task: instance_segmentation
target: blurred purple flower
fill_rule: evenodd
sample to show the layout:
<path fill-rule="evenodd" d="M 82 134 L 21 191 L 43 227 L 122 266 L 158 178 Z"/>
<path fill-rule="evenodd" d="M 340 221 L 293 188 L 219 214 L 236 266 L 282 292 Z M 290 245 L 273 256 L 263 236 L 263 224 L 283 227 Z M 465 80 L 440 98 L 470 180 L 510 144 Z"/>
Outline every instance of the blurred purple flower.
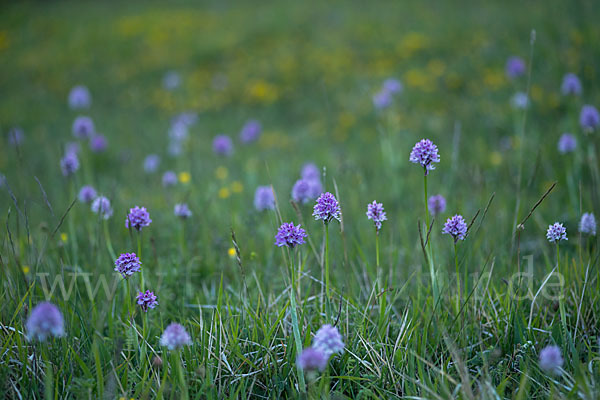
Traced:
<path fill-rule="evenodd" d="M 172 123 L 170 129 L 169 127 L 168 135 L 171 140 L 180 142 L 185 140 L 188 138 L 189 134 L 188 124 L 179 120 Z"/>
<path fill-rule="evenodd" d="M 579 225 L 579 231 L 582 233 L 588 234 L 594 236 L 596 235 L 596 222 L 595 217 L 593 213 L 584 213 L 581 218 Z"/>
<path fill-rule="evenodd" d="M 459 240 L 465 240 L 468 228 L 466 222 L 462 216 L 457 214 L 450 218 L 448 218 L 446 222 L 442 231 L 443 234 L 448 234 L 452 236 L 455 243 Z"/>
<path fill-rule="evenodd" d="M 25 137 L 23 130 L 19 127 L 12 127 L 8 132 L 8 141 L 11 146 L 15 147 L 20 146 L 23 144 Z"/>
<path fill-rule="evenodd" d="M 115 261 L 115 266 L 114 270 L 120 273 L 125 280 L 136 272 L 139 272 L 142 263 L 136 255 L 135 253 L 122 253 Z"/>
<path fill-rule="evenodd" d="M 215 137 L 213 141 L 213 149 L 214 153 L 218 155 L 229 156 L 233 153 L 233 145 L 232 141 L 230 137 L 226 135 L 220 134 Z"/>
<path fill-rule="evenodd" d="M 185 203 L 179 203 L 174 206 L 174 215 L 182 219 L 187 219 L 191 217 L 192 213 L 188 207 L 189 206 Z"/>
<path fill-rule="evenodd" d="M 28 340 L 33 340 L 44 341 L 49 337 L 61 337 L 65 335 L 64 326 L 64 321 L 63 316 L 59 309 L 54 304 L 47 302 L 42 302 L 35 306 L 31 311 L 26 323 L 27 337 Z"/>
<path fill-rule="evenodd" d="M 78 195 L 78 198 L 81 203 L 90 203 L 96 198 L 97 194 L 97 193 L 93 186 L 87 185 L 81 188 Z"/>
<path fill-rule="evenodd" d="M 508 59 L 505 67 L 507 76 L 512 79 L 519 77 L 525 74 L 526 70 L 526 65 L 523 59 L 517 56 L 513 56 Z"/>
<path fill-rule="evenodd" d="M 148 213 L 145 207 L 140 207 L 136 206 L 133 208 L 131 208 L 125 222 L 125 228 L 135 228 L 138 232 L 142 230 L 143 227 L 149 226 L 152 221 L 150 218 Z"/>
<path fill-rule="evenodd" d="M 383 221 L 387 220 L 387 217 L 383 207 L 382 203 L 377 203 L 375 200 L 367 205 L 367 210 L 366 214 L 369 219 L 373 220 L 375 225 L 377 234 L 378 234 L 381 228 Z"/>
<path fill-rule="evenodd" d="M 302 370 L 307 371 L 322 371 L 326 368 L 329 357 L 330 356 L 320 349 L 310 347 L 305 349 L 298 355 L 296 363 Z"/>
<path fill-rule="evenodd" d="M 247 144 L 255 141 L 259 138 L 262 131 L 262 126 L 259 121 L 255 120 L 250 120 L 245 123 L 240 132 L 239 137 L 241 142 Z"/>
<path fill-rule="evenodd" d="M 558 144 L 558 151 L 562 154 L 564 154 L 572 152 L 576 149 L 577 145 L 577 142 L 575 136 L 569 133 L 563 133 L 559 139 Z"/>
<path fill-rule="evenodd" d="M 90 92 L 86 86 L 78 85 L 73 87 L 69 93 L 68 98 L 69 107 L 74 110 L 79 109 L 86 109 L 90 107 L 92 101 Z"/>
<path fill-rule="evenodd" d="M 332 219 L 336 219 L 341 222 L 341 214 L 339 204 L 337 200 L 334 195 L 328 192 L 326 192 L 321 194 L 317 200 L 315 205 L 313 209 L 313 214 L 312 214 L 315 218 L 315 220 L 321 220 L 327 225 Z"/>
<path fill-rule="evenodd" d="M 275 198 L 271 186 L 258 186 L 255 192 L 254 199 L 254 206 L 256 210 L 261 211 L 269 209 L 275 209 Z"/>
<path fill-rule="evenodd" d="M 68 153 L 61 159 L 60 164 L 63 176 L 67 177 L 73 175 L 79 168 L 79 161 L 77 155 L 74 153 Z"/>
<path fill-rule="evenodd" d="M 436 216 L 442 213 L 446 210 L 446 201 L 444 197 L 439 194 L 429 197 L 428 202 L 428 208 L 432 216 Z"/>
<path fill-rule="evenodd" d="M 379 91 L 373 95 L 372 100 L 374 106 L 377 110 L 381 110 L 386 108 L 390 106 L 392 102 L 392 97 L 391 93 L 385 90 L 381 90 Z"/>
<path fill-rule="evenodd" d="M 144 292 L 139 292 L 136 298 L 137 303 L 144 312 L 146 312 L 150 309 L 154 309 L 158 305 L 157 296 L 151 290 L 147 290 Z"/>
<path fill-rule="evenodd" d="M 593 131 L 600 125 L 600 115 L 598 111 L 594 106 L 590 105 L 584 105 L 581 110 L 580 115 L 580 119 L 579 117 L 580 124 L 584 131 L 588 132 Z"/>
<path fill-rule="evenodd" d="M 576 74 L 571 73 L 567 73 L 563 78 L 561 86 L 561 93 L 564 95 L 572 95 L 579 96 L 582 92 L 582 85 L 579 79 Z"/>
<path fill-rule="evenodd" d="M 177 323 L 171 323 L 165 330 L 162 335 L 160 341 L 160 345 L 166 347 L 170 350 L 176 350 L 180 348 L 191 344 L 191 338 L 183 326 Z"/>
<path fill-rule="evenodd" d="M 566 227 L 565 229 L 562 223 L 560 223 L 556 222 L 556 223 L 549 225 L 546 236 L 549 242 L 557 242 L 563 240 L 568 240 L 566 233 Z"/>
<path fill-rule="evenodd" d="M 391 94 L 398 94 L 402 92 L 403 88 L 403 87 L 402 83 L 398 80 L 394 78 L 389 78 L 384 81 L 383 86 L 383 90 L 388 92 Z"/>
<path fill-rule="evenodd" d="M 301 171 L 301 175 L 302 179 L 305 179 L 310 181 L 315 180 L 320 180 L 321 175 L 320 170 L 314 163 L 308 163 L 304 164 Z"/>
<path fill-rule="evenodd" d="M 155 172 L 158 168 L 160 164 L 160 157 L 155 154 L 151 154 L 145 157 L 143 166 L 145 173 L 151 173 Z"/>
<path fill-rule="evenodd" d="M 313 340 L 313 348 L 319 349 L 325 353 L 328 356 L 335 353 L 343 353 L 345 345 L 342 337 L 337 328 L 329 324 L 325 324 L 317 331 Z"/>
<path fill-rule="evenodd" d="M 293 222 L 288 223 L 283 223 L 278 230 L 277 234 L 275 236 L 275 245 L 279 247 L 286 246 L 292 248 L 305 243 L 304 239 L 307 235 L 304 229 L 302 229 L 300 225 L 294 226 Z"/>
<path fill-rule="evenodd" d="M 169 71 L 164 75 L 163 80 L 163 87 L 167 90 L 173 90 L 180 86 L 181 82 L 181 79 L 179 74 L 175 71 Z"/>
<path fill-rule="evenodd" d="M 90 139 L 89 145 L 92 152 L 99 153 L 105 151 L 108 145 L 108 144 L 107 140 L 105 136 L 101 134 L 94 134 Z"/>
<path fill-rule="evenodd" d="M 311 181 L 304 179 L 298 179 L 295 183 L 292 189 L 291 196 L 294 202 L 299 203 L 305 204 L 310 201 L 315 199 L 313 185 Z"/>
<path fill-rule="evenodd" d="M 177 175 L 172 171 L 167 171 L 163 174 L 162 179 L 162 185 L 165 187 L 170 187 L 176 185 L 177 181 Z"/>
<path fill-rule="evenodd" d="M 432 143 L 429 139 L 423 139 L 416 143 L 411 152 L 409 157 L 410 162 L 420 164 L 424 169 L 426 175 L 428 175 L 429 171 L 434 170 L 435 166 L 434 163 L 439 163 L 440 159 L 437 146 Z"/>
<path fill-rule="evenodd" d="M 512 96 L 510 101 L 511 105 L 514 109 L 521 110 L 526 109 L 529 105 L 529 100 L 527 94 L 523 92 L 517 92 Z"/>
<path fill-rule="evenodd" d="M 113 210 L 111 206 L 110 200 L 104 196 L 98 196 L 93 200 L 91 207 L 92 212 L 96 213 L 101 217 L 106 220 L 110 218 L 113 214 Z"/>
<path fill-rule="evenodd" d="M 91 137 L 95 132 L 94 124 L 91 118 L 84 116 L 78 116 L 74 121 L 72 127 L 72 132 L 75 137 L 81 139 L 87 139 Z"/>
<path fill-rule="evenodd" d="M 562 367 L 564 363 L 560 348 L 557 346 L 550 345 L 541 350 L 539 356 L 539 365 L 542 370 L 546 372 L 551 373 L 555 375 L 560 375 L 562 371 Z"/>

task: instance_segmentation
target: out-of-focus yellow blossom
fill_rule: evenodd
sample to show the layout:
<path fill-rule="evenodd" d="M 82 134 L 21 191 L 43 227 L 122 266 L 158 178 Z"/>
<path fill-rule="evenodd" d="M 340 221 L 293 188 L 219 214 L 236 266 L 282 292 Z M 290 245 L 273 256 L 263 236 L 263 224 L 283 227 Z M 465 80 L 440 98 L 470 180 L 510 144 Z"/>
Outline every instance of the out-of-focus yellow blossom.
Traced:
<path fill-rule="evenodd" d="M 30 267 L 26 265 L 23 265 L 22 268 L 22 270 L 24 274 L 28 274 L 30 271 Z"/>
<path fill-rule="evenodd" d="M 487 69 L 484 72 L 484 84 L 491 89 L 497 89 L 503 86 L 506 82 L 504 73 L 499 70 Z"/>
<path fill-rule="evenodd" d="M 544 92 L 542 88 L 538 85 L 532 85 L 531 88 L 531 98 L 537 102 L 538 102 L 542 101 L 544 96 Z"/>
<path fill-rule="evenodd" d="M 228 175 L 228 170 L 227 168 L 223 166 L 218 166 L 215 172 L 215 177 L 216 175 L 217 179 L 222 180 L 226 179 Z"/>
<path fill-rule="evenodd" d="M 407 71 L 404 76 L 404 80 L 409 87 L 419 88 L 424 91 L 432 91 L 434 88 L 434 84 L 430 76 L 429 76 L 421 70 L 413 68 Z"/>
<path fill-rule="evenodd" d="M 243 190 L 243 186 L 241 182 L 239 181 L 233 181 L 231 185 L 231 191 L 234 193 L 241 193 Z"/>
<path fill-rule="evenodd" d="M 502 162 L 502 155 L 498 151 L 494 151 L 490 153 L 490 161 L 492 165 L 493 166 L 499 166 Z"/>
<path fill-rule="evenodd" d="M 230 191 L 228 188 L 224 187 L 220 189 L 218 193 L 219 198 L 224 199 L 230 197 Z"/>
<path fill-rule="evenodd" d="M 191 179 L 191 175 L 189 172 L 183 171 L 184 172 L 180 172 L 178 176 L 180 182 L 184 184 L 185 184 L 189 183 Z"/>
<path fill-rule="evenodd" d="M 255 102 L 270 103 L 274 102 L 278 97 L 278 92 L 277 87 L 270 83 L 263 80 L 257 80 L 249 83 L 246 90 L 248 98 L 251 102 Z"/>
<path fill-rule="evenodd" d="M 429 61 L 427 65 L 427 70 L 435 77 L 439 77 L 443 75 L 446 69 L 446 65 L 441 60 L 437 59 L 432 59 L 434 60 Z"/>
<path fill-rule="evenodd" d="M 409 57 L 419 50 L 426 48 L 429 42 L 428 38 L 424 35 L 420 33 L 416 32 L 411 32 L 406 34 L 397 46 L 397 50 L 402 57 Z"/>
<path fill-rule="evenodd" d="M 61 241 L 63 242 L 67 242 L 68 238 L 68 235 L 65 233 L 61 233 L 60 236 Z"/>
<path fill-rule="evenodd" d="M 9 47 L 10 43 L 8 36 L 8 34 L 6 31 L 2 30 L 1 32 L 0 30 L 0 50 L 3 50 Z"/>
<path fill-rule="evenodd" d="M 236 253 L 235 248 L 232 247 L 228 249 L 228 255 L 232 258 L 236 256 Z"/>

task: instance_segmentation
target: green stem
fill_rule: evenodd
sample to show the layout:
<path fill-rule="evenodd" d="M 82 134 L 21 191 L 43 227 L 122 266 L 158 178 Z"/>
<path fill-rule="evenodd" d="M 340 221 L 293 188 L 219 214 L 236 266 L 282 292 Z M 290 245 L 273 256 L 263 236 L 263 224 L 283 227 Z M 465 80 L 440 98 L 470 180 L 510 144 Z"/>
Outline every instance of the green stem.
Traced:
<path fill-rule="evenodd" d="M 116 255 L 113 249 L 108 229 L 108 221 L 105 219 L 103 219 L 103 227 L 105 239 L 106 244 L 108 252 L 110 255 L 112 260 L 116 260 Z"/>
<path fill-rule="evenodd" d="M 329 255 L 328 257 L 329 249 L 329 244 L 328 223 L 325 223 L 325 274 L 326 292 L 326 296 L 328 301 L 330 298 L 330 291 L 329 270 Z"/>
<path fill-rule="evenodd" d="M 45 369 L 44 384 L 44 391 L 46 400 L 51 400 L 53 397 L 53 381 L 54 383 L 53 376 L 53 367 L 49 359 L 48 352 L 45 344 L 42 344 L 42 355 L 44 362 L 46 370 Z"/>
<path fill-rule="evenodd" d="M 457 253 L 457 244 L 455 240 L 454 245 L 454 258 L 456 275 L 458 290 L 459 291 L 456 306 L 457 315 L 460 309 L 460 305 L 462 301 L 461 284 L 459 269 Z"/>
<path fill-rule="evenodd" d="M 377 230 L 376 231 L 375 243 L 376 251 L 376 268 L 377 284 L 378 284 L 380 291 L 382 288 L 382 280 L 380 267 L 379 250 L 379 238 Z"/>
<path fill-rule="evenodd" d="M 294 264 L 292 260 L 291 282 L 290 293 L 291 313 L 293 332 L 295 341 L 296 349 L 296 354 L 299 355 L 302 350 L 302 341 L 300 335 L 297 313 L 295 295 L 296 290 L 295 283 L 295 277 Z M 299 366 L 297 366 L 298 379 L 301 394 L 306 392 L 306 386 L 303 371 Z M 297 250 L 297 257 L 300 264 L 300 254 Z M 299 264 L 297 268 L 301 268 Z"/>
<path fill-rule="evenodd" d="M 177 360 L 175 362 L 177 370 L 179 380 L 181 387 L 182 392 L 181 397 L 181 399 L 189 399 L 188 389 L 187 386 L 185 378 L 183 366 L 183 362 L 180 356 L 180 351 L 178 350 L 174 352 L 173 351 L 174 356 Z"/>
<path fill-rule="evenodd" d="M 141 231 L 138 232 L 137 241 L 137 249 L 138 253 L 137 255 L 140 260 L 142 259 L 142 244 L 143 240 L 142 233 Z M 140 268 L 140 287 L 142 292 L 144 291 L 145 287 L 144 283 L 144 279 L 143 268 Z"/>
<path fill-rule="evenodd" d="M 567 283 L 565 277 L 561 275 L 560 266 L 560 258 L 559 245 L 557 240 L 556 250 L 557 266 L 558 275 L 563 278 L 563 283 L 560 288 L 559 307 L 562 329 L 564 343 L 568 343 L 567 338 L 567 331 L 566 314 L 564 302 L 565 300 L 565 294 L 564 285 Z"/>
<path fill-rule="evenodd" d="M 426 224 L 424 232 L 425 238 L 427 241 L 426 251 L 427 257 L 427 261 L 429 265 L 430 272 L 432 284 L 432 290 L 434 298 L 434 304 L 437 303 L 438 295 L 437 281 L 436 276 L 431 246 L 431 240 L 427 240 L 427 235 L 429 230 L 429 213 L 428 206 L 427 175 L 424 175 L 424 195 L 425 217 Z"/>
<path fill-rule="evenodd" d="M 72 261 L 74 265 L 78 265 L 77 243 L 76 238 L 74 222 L 75 217 L 74 215 L 74 211 L 73 209 L 68 217 L 68 224 L 69 234 L 68 241 L 70 245 L 71 249 L 72 257 Z M 69 179 L 69 197 L 70 201 L 75 197 L 74 190 L 74 183 L 72 179 Z"/>

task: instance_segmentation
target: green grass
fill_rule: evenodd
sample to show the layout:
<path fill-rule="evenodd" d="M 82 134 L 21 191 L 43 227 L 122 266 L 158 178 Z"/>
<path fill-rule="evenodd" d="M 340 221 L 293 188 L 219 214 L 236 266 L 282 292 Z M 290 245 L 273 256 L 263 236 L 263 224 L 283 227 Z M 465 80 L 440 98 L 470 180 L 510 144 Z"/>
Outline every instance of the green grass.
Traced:
<path fill-rule="evenodd" d="M 9 398 L 52 398 L 178 398 L 187 392 L 190 398 L 490 398 L 597 398 L 600 394 L 599 345 L 600 289 L 597 239 L 579 235 L 576 227 L 583 211 L 600 213 L 598 198 L 598 133 L 584 135 L 577 121 L 582 104 L 599 104 L 599 8 L 593 1 L 571 2 L 552 0 L 543 4 L 507 1 L 475 6 L 462 1 L 406 4 L 402 2 L 266 2 L 129 2 L 123 6 L 108 2 L 22 3 L 4 6 L 0 18 L 0 131 L 0 169 L 8 183 L 0 192 L 0 392 Z M 324 227 L 311 217 L 312 204 L 291 206 L 288 195 L 304 163 L 310 161 L 325 168 L 324 186 L 340 199 L 344 221 L 329 226 L 330 299 L 325 296 Z M 72 179 L 63 178 L 59 164 L 77 112 L 68 109 L 68 90 L 81 82 L 90 88 L 94 102 L 87 113 L 110 142 L 108 152 L 94 155 L 82 142 L 81 168 Z M 126 316 L 141 277 L 132 277 L 129 297 L 105 242 L 108 236 L 115 253 L 138 252 L 138 237 L 124 228 L 125 213 L 135 205 L 148 207 L 153 223 L 141 234 L 144 286 L 157 292 L 160 305 L 145 316 L 135 306 L 133 327 Z M 332 358 L 324 373 L 301 378 L 295 364 L 299 340 L 305 348 L 323 323 L 335 323 L 344 338 L 347 351 Z M 420 237 L 419 224 L 424 225 L 423 171 L 407 160 L 413 144 L 426 136 L 440 148 L 441 162 L 427 178 L 428 195 L 443 194 L 448 202 L 447 212 L 434 220 L 427 247 Z M 26 341 L 25 322 L 30 311 L 54 287 L 50 300 L 63 311 L 67 336 L 42 343 Z M 200 115 L 180 158 L 167 156 L 169 118 L 188 109 Z M 88 183 L 113 200 L 114 215 L 104 227 L 87 206 L 74 201 L 78 189 Z M 281 221 L 301 222 L 311 239 L 295 255 L 272 245 Z M 194 344 L 171 354 L 159 345 L 160 334 L 171 321 L 185 325 Z M 373 111 L 372 96 L 388 76 L 402 80 L 405 89 L 385 112 Z M 563 376 L 552 378 L 538 368 L 538 352 L 548 344 L 558 344 L 565 360 Z M 378 245 L 383 290 L 377 287 L 376 244 L 372 223 L 365 216 L 367 202 L 383 202 L 389 220 L 384 222 Z M 466 241 L 458 243 L 456 261 L 452 239 L 441 233 L 443 221 L 457 212 L 472 224 Z M 545 240 L 546 227 L 557 220 L 565 224 L 570 240 L 560 243 L 561 286 L 555 273 L 557 249 Z M 279 204 L 276 211 L 256 212 L 252 204 L 256 186 L 272 184 Z M 242 147 L 236 135 L 248 118 L 259 119 L 265 128 L 258 143 Z M 503 69 L 510 55 L 521 55 L 531 67 L 531 76 L 508 81 Z M 562 97 L 559 90 L 562 76 L 571 71 L 581 77 L 585 89 L 581 97 Z M 235 153 L 228 159 L 212 154 L 212 137 L 223 132 L 234 137 Z M 578 152 L 561 156 L 555 147 L 560 134 L 569 131 L 578 137 Z M 165 191 L 160 175 L 168 169 L 191 174 L 191 180 Z M 526 112 L 510 108 L 512 94 L 529 89 L 532 105 Z M 159 172 L 148 176 L 142 169 L 143 158 L 152 152 L 162 156 Z M 179 71 L 183 85 L 170 93 L 160 83 L 168 70 Z M 27 137 L 18 150 L 8 144 L 7 131 L 18 124 Z M 173 216 L 174 203 L 188 202 L 194 217 L 184 223 Z M 294 333 L 291 291 L 295 285 L 298 338 Z M 426 252 L 436 273 L 437 293 L 433 289 Z M 555 181 L 556 185 L 533 212 L 527 215 Z M 536 43 L 530 44 L 530 30 L 536 29 Z M 306 377 L 307 395 L 298 385 Z M 459 290 L 455 271 L 462 273 Z M 299 278 L 290 279 L 294 265 Z M 563 301 L 551 299 L 564 291 Z"/>

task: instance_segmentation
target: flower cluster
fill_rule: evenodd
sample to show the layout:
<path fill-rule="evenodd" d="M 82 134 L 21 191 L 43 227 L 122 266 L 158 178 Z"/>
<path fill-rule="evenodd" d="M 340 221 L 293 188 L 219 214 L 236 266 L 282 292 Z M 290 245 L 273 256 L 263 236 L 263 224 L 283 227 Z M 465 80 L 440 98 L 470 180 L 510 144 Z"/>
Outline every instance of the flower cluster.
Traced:
<path fill-rule="evenodd" d="M 239 138 L 242 143 L 247 144 L 255 141 L 259 138 L 262 131 L 262 126 L 259 121 L 255 120 L 248 120 L 242 128 L 239 134 Z"/>
<path fill-rule="evenodd" d="M 170 350 L 175 350 L 179 349 L 184 346 L 191 344 L 191 338 L 183 326 L 177 323 L 171 323 L 165 330 L 162 335 L 160 341 L 160 345 L 166 347 Z"/>
<path fill-rule="evenodd" d="M 275 245 L 280 246 L 278 247 L 287 246 L 293 248 L 298 245 L 305 244 L 304 238 L 307 237 L 306 231 L 299 225 L 295 227 L 292 221 L 288 223 L 283 223 L 278 230 L 277 234 L 275 236 Z"/>
<path fill-rule="evenodd" d="M 131 208 L 125 222 L 125 228 L 135 228 L 138 232 L 142 230 L 143 227 L 149 226 L 152 221 L 150 218 L 148 213 L 145 207 L 140 207 L 136 206 L 133 208 Z"/>
<path fill-rule="evenodd" d="M 561 352 L 560 348 L 557 346 L 549 345 L 540 351 L 539 358 L 539 365 L 542 370 L 546 372 L 551 373 L 555 375 L 560 375 L 562 371 L 562 367 L 564 363 Z"/>
<path fill-rule="evenodd" d="M 163 187 L 170 187 L 176 185 L 177 181 L 177 175 L 172 171 L 167 171 L 163 174 L 162 179 L 162 183 Z"/>
<path fill-rule="evenodd" d="M 87 87 L 82 85 L 74 86 L 69 93 L 68 98 L 69 107 L 74 110 L 79 109 L 85 109 L 90 107 L 92 101 L 90 92 Z"/>
<path fill-rule="evenodd" d="M 119 256 L 115 262 L 115 266 L 114 270 L 120 273 L 124 279 L 126 279 L 134 274 L 134 273 L 139 271 L 141 267 L 141 262 L 135 253 L 124 253 Z"/>
<path fill-rule="evenodd" d="M 144 312 L 146 312 L 150 309 L 154 309 L 158 304 L 157 297 L 151 290 L 147 290 L 144 292 L 139 292 L 136 298 L 137 303 Z"/>
<path fill-rule="evenodd" d="M 378 92 L 373 95 L 372 99 L 374 107 L 379 110 L 384 109 L 390 106 L 392 102 L 394 95 L 401 93 L 403 89 L 403 84 L 398 80 L 393 78 L 389 78 L 384 81 L 381 88 Z"/>
<path fill-rule="evenodd" d="M 343 353 L 345 345 L 342 337 L 337 328 L 331 325 L 326 324 L 319 329 L 315 335 L 312 346 L 303 350 L 298 356 L 296 361 L 299 367 L 304 370 L 309 372 L 322 371 L 326 368 L 329 358 L 336 353 Z"/>
<path fill-rule="evenodd" d="M 264 185 L 266 186 L 261 186 L 257 187 L 254 197 L 254 205 L 255 209 L 259 211 L 275 209 L 275 198 L 273 192 L 272 187 L 268 185 Z"/>
<path fill-rule="evenodd" d="M 98 196 L 93 200 L 91 207 L 92 212 L 97 214 L 105 220 L 110 218 L 113 214 L 113 210 L 111 206 L 110 200 L 104 196 Z"/>
<path fill-rule="evenodd" d="M 323 187 L 321 183 L 319 169 L 314 163 L 308 163 L 303 166 L 301 173 L 301 179 L 296 181 L 292 188 L 291 195 L 293 201 L 301 204 L 305 204 L 312 200 L 316 199 L 322 192 Z"/>
<path fill-rule="evenodd" d="M 525 74 L 526 70 L 526 66 L 525 61 L 521 58 L 516 56 L 512 56 L 507 60 L 506 67 L 506 74 L 509 78 L 513 79 L 521 76 Z"/>
<path fill-rule="evenodd" d="M 413 163 L 420 164 L 424 169 L 426 175 L 428 175 L 429 171 L 436 169 L 434 163 L 439 163 L 440 159 L 437 146 L 428 139 L 423 139 L 416 143 L 411 152 L 409 160 Z"/>
<path fill-rule="evenodd" d="M 215 137 L 213 141 L 213 150 L 215 154 L 225 156 L 230 156 L 233 152 L 233 143 L 230 137 L 226 135 L 220 134 Z"/>
<path fill-rule="evenodd" d="M 572 152 L 576 149 L 577 145 L 577 142 L 575 136 L 569 133 L 563 133 L 559 139 L 558 144 L 558 151 L 562 154 L 564 154 Z"/>
<path fill-rule="evenodd" d="M 64 323 L 63 316 L 59 309 L 54 304 L 47 302 L 42 302 L 33 308 L 26 323 L 27 335 L 28 340 L 34 340 L 44 341 L 49 337 L 60 337 L 64 336 Z"/>
<path fill-rule="evenodd" d="M 440 194 L 429 197 L 428 202 L 428 208 L 430 213 L 434 216 L 436 216 L 442 213 L 446 210 L 446 202 L 445 198 L 441 195 L 438 195 Z"/>
<path fill-rule="evenodd" d="M 96 133 L 91 136 L 91 137 L 89 141 L 89 145 L 92 152 L 96 153 L 100 153 L 106 150 L 108 146 L 108 142 L 105 136 L 101 134 L 97 133 Z"/>
<path fill-rule="evenodd" d="M 580 125 L 584 131 L 588 132 L 593 131 L 600 125 L 600 114 L 594 106 L 590 105 L 584 105 L 581 110 L 579 119 Z"/>
<path fill-rule="evenodd" d="M 74 121 L 72 125 L 72 132 L 75 137 L 81 139 L 87 139 L 91 137 L 95 133 L 95 129 L 94 124 L 91 118 L 86 116 L 78 116 Z"/>
<path fill-rule="evenodd" d="M 192 212 L 191 211 L 186 203 L 179 203 L 174 206 L 174 215 L 182 219 L 187 219 L 191 217 L 192 216 Z"/>
<path fill-rule="evenodd" d="M 78 195 L 78 198 L 81 203 L 90 203 L 96 198 L 97 194 L 97 193 L 93 186 L 87 185 L 81 188 Z"/>
<path fill-rule="evenodd" d="M 79 160 L 75 152 L 69 152 L 60 160 L 60 164 L 63 176 L 67 177 L 72 175 L 78 170 L 80 165 Z"/>
<path fill-rule="evenodd" d="M 457 214 L 450 218 L 448 218 L 446 222 L 442 231 L 443 234 L 448 234 L 452 236 L 455 243 L 459 240 L 465 240 L 468 228 L 466 222 L 462 216 Z"/>
<path fill-rule="evenodd" d="M 566 233 L 566 227 L 565 229 L 562 223 L 560 223 L 556 222 L 556 223 L 549 225 L 546 236 L 549 242 L 558 242 L 562 240 L 568 240 Z"/>
<path fill-rule="evenodd" d="M 312 214 L 315 218 L 315 220 L 321 220 L 327 225 L 332 219 L 336 219 L 341 222 L 341 212 L 339 204 L 337 200 L 334 195 L 328 192 L 325 192 L 320 195 L 313 209 L 313 214 Z"/>
<path fill-rule="evenodd" d="M 150 154 L 144 159 L 143 168 L 146 173 L 151 173 L 155 172 L 158 168 L 160 164 L 160 157 L 156 154 Z"/>
<path fill-rule="evenodd" d="M 375 199 L 373 202 L 367 205 L 367 210 L 366 214 L 368 218 L 372 220 L 375 225 L 376 231 L 378 234 L 382 226 L 383 221 L 387 220 L 387 217 L 383 207 L 382 203 L 377 203 Z"/>
<path fill-rule="evenodd" d="M 581 218 L 579 225 L 579 231 L 582 233 L 588 234 L 594 236 L 596 235 L 596 222 L 595 217 L 593 213 L 584 213 Z"/>
<path fill-rule="evenodd" d="M 564 95 L 572 95 L 577 96 L 582 93 L 582 85 L 579 79 L 575 74 L 571 73 L 567 73 L 563 78 L 561 86 L 561 93 Z"/>

